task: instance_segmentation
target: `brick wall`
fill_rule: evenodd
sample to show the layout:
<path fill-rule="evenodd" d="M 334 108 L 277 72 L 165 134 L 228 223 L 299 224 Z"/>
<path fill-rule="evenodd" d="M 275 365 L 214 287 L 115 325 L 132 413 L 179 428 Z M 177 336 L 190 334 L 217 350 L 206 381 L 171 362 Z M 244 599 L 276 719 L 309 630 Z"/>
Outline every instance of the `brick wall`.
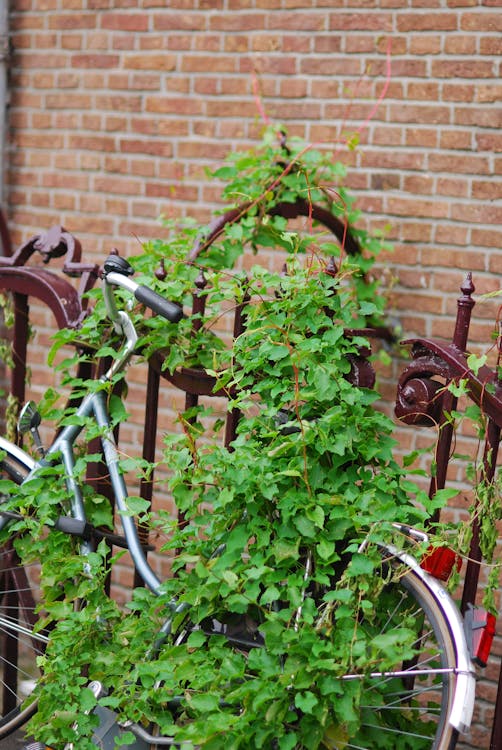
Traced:
<path fill-rule="evenodd" d="M 339 145 L 339 158 L 350 167 L 349 181 L 365 214 L 361 222 L 373 228 L 387 228 L 396 250 L 380 264 L 394 279 L 391 305 L 404 333 L 450 337 L 459 287 L 465 272 L 472 269 L 478 294 L 499 288 L 502 271 L 502 184 L 501 85 L 502 17 L 497 0 L 159 0 L 17 0 L 11 4 L 10 23 L 13 53 L 10 70 L 9 138 L 6 155 L 6 208 L 15 244 L 54 223 L 61 223 L 81 239 L 86 257 L 101 262 L 113 245 L 126 253 L 136 251 L 140 240 L 164 234 L 157 217 L 189 214 L 205 224 L 218 200 L 219 186 L 205 180 L 204 166 L 217 166 L 228 151 L 255 142 L 263 125 L 253 92 L 253 74 L 259 82 L 263 105 L 270 120 L 284 122 L 290 133 L 332 146 L 343 143 L 342 131 L 361 129 L 361 146 L 354 154 Z M 482 346 L 489 340 L 497 305 L 477 303 L 472 326 L 472 343 Z M 381 391 L 391 405 L 401 361 L 397 359 L 381 375 Z M 488 747 L 487 735 L 481 729 L 490 703 L 481 705 L 473 746 Z M 405 428 L 398 433 L 404 449 L 426 439 Z M 391 50 L 391 79 L 386 82 L 387 50 Z M 375 112 L 374 105 L 385 90 L 385 97 Z M 490 683 L 482 691 L 494 697 Z"/>

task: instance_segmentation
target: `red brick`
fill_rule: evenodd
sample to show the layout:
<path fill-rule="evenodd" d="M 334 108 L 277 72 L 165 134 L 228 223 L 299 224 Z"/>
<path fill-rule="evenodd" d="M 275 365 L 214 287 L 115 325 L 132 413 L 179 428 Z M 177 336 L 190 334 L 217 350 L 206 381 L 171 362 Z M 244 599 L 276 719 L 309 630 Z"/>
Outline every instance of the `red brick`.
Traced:
<path fill-rule="evenodd" d="M 120 177 L 112 175 L 106 175 L 102 176 L 96 176 L 93 181 L 93 189 L 107 194 L 116 194 L 139 195 L 143 193 L 142 184 L 139 180 L 134 180 L 129 177 Z"/>
<path fill-rule="evenodd" d="M 248 52 L 249 48 L 249 39 L 247 35 L 234 35 L 224 40 L 224 51 L 227 53 L 233 53 L 235 54 Z"/>
<path fill-rule="evenodd" d="M 470 187 L 468 181 L 459 177 L 454 177 L 450 178 L 437 178 L 437 191 L 439 195 L 456 197 L 465 198 L 469 197 Z"/>
<path fill-rule="evenodd" d="M 463 174 L 490 174 L 490 166 L 489 159 L 480 155 L 454 154 L 445 154 L 433 153 L 429 155 L 429 168 L 434 171 L 450 172 L 457 172 Z"/>
<path fill-rule="evenodd" d="M 296 30 L 301 31 L 324 32 L 328 31 L 327 20 L 327 15 L 323 13 L 306 13 L 297 11 L 291 12 L 277 12 L 266 16 L 260 17 L 260 21 L 264 24 L 262 28 L 279 29 L 287 31 Z M 228 29 L 231 30 L 235 18 L 231 16 L 228 20 L 229 24 Z M 248 26 L 245 25 L 244 28 L 257 28 L 253 23 Z"/>
<path fill-rule="evenodd" d="M 85 35 L 86 50 L 100 51 L 104 52 L 108 50 L 110 36 L 105 32 L 94 31 L 91 33 Z M 121 40 L 131 39 L 131 35 L 122 35 Z M 116 44 L 119 40 L 114 40 L 113 46 L 120 50 L 121 46 Z"/>
<path fill-rule="evenodd" d="M 383 211 L 383 197 L 380 195 L 365 194 L 359 198 L 358 203 L 358 208 L 364 212 L 381 214 Z"/>
<path fill-rule="evenodd" d="M 453 31 L 457 29 L 458 22 L 455 14 L 451 13 L 407 13 L 401 12 L 397 14 L 396 22 L 397 24 L 397 30 L 401 32 L 424 31 Z"/>
<path fill-rule="evenodd" d="M 308 36 L 292 35 L 283 35 L 280 49 L 282 49 L 284 53 L 299 53 L 303 52 L 305 53 L 310 51 L 310 39 Z"/>
<path fill-rule="evenodd" d="M 470 55 L 472 56 L 477 54 L 477 47 L 478 39 L 474 36 L 468 36 L 458 34 L 460 35 L 450 35 L 445 38 L 444 47 L 444 52 L 449 55 Z"/>
<path fill-rule="evenodd" d="M 75 196 L 66 192 L 64 193 L 54 193 L 52 204 L 55 209 L 59 211 L 73 211 L 77 208 L 76 204 L 76 200 Z M 47 192 L 47 196 L 51 195 Z"/>
<path fill-rule="evenodd" d="M 84 38 L 82 34 L 71 33 L 69 34 L 63 33 L 61 36 L 61 48 L 67 50 L 82 50 L 84 43 Z"/>
<path fill-rule="evenodd" d="M 472 195 L 474 199 L 490 201 L 502 199 L 502 180 L 497 181 L 493 180 L 487 181 L 473 180 L 472 187 Z"/>
<path fill-rule="evenodd" d="M 95 106 L 101 111 L 106 110 L 132 112 L 142 111 L 142 97 L 134 95 L 128 96 L 122 96 L 114 94 L 106 95 L 100 95 L 95 96 Z"/>
<path fill-rule="evenodd" d="M 54 13 L 49 15 L 48 20 L 48 27 L 51 29 L 92 29 L 97 28 L 97 21 L 98 17 L 94 14 L 69 12 L 67 13 Z"/>
<path fill-rule="evenodd" d="M 409 242 L 430 242 L 432 235 L 432 229 L 430 225 L 422 222 L 406 221 L 400 225 L 400 239 Z M 419 261 L 411 259 L 407 253 L 405 256 L 406 261 L 415 266 Z M 392 258 L 388 260 L 392 261 Z"/>
<path fill-rule="evenodd" d="M 449 224 L 441 223 L 435 228 L 434 237 L 434 242 L 445 244 L 450 247 L 454 245 L 461 247 L 465 246 L 469 244 L 469 233 L 465 226 L 454 224 Z"/>
<path fill-rule="evenodd" d="M 412 293 L 411 291 L 407 291 L 405 299 L 405 308 L 408 312 L 412 311 L 416 311 L 420 313 L 439 314 L 443 311 L 443 299 L 440 295 L 423 292 L 424 293 Z"/>
<path fill-rule="evenodd" d="M 502 40 L 500 35 L 496 36 L 487 36 L 483 35 L 480 40 L 480 53 L 483 55 L 497 55 L 499 56 L 502 52 Z"/>
<path fill-rule="evenodd" d="M 477 87 L 473 84 L 466 83 L 458 84 L 452 84 L 448 83 L 443 85 L 442 89 L 444 101 L 459 101 L 466 102 L 473 101 Z"/>
<path fill-rule="evenodd" d="M 363 165 L 367 168 L 393 169 L 420 170 L 424 168 L 425 161 L 424 154 L 414 151 L 396 149 L 391 151 L 373 150 L 368 149 L 363 155 Z"/>
<path fill-rule="evenodd" d="M 42 14 L 36 14 L 20 13 L 23 11 L 31 10 L 31 5 L 30 0 L 19 0 L 16 4 L 16 9 L 19 13 L 12 14 L 12 18 L 10 21 L 10 25 L 12 29 L 29 28 L 42 28 L 44 25 L 44 20 Z"/>
<path fill-rule="evenodd" d="M 397 60 L 393 63 L 392 68 L 393 75 L 398 77 L 427 78 L 428 74 L 428 61 L 421 58 L 417 59 Z"/>
<path fill-rule="evenodd" d="M 178 158 L 199 159 L 223 159 L 226 155 L 227 152 L 224 144 L 209 142 L 197 142 L 190 141 L 180 143 L 178 149 Z"/>
<path fill-rule="evenodd" d="M 315 57 L 309 56 L 300 62 L 300 75 L 305 76 L 313 75 L 332 76 L 340 75 L 357 76 L 362 75 L 363 70 L 361 66 L 361 61 L 357 59 L 335 56 L 323 57 Z"/>
<path fill-rule="evenodd" d="M 104 209 L 108 214 L 119 215 L 128 215 L 130 209 L 128 200 L 124 200 L 116 197 L 111 198 L 105 197 L 104 204 Z"/>
<path fill-rule="evenodd" d="M 102 235 L 113 236 L 114 228 L 114 217 L 106 217 L 93 214 L 92 219 L 92 231 Z M 89 229 L 89 225 L 90 217 L 84 214 L 76 213 L 68 216 L 66 222 L 77 236 L 81 234 L 86 233 Z"/>
<path fill-rule="evenodd" d="M 129 174 L 133 176 L 135 175 L 139 177 L 156 177 L 157 169 L 154 162 L 150 159 L 131 159 L 129 165 Z"/>
<path fill-rule="evenodd" d="M 397 127 L 382 125 L 373 126 L 372 133 L 372 143 L 382 145 L 403 145 L 403 131 L 401 127 Z"/>
<path fill-rule="evenodd" d="M 442 38 L 438 35 L 410 34 L 409 45 L 409 52 L 413 55 L 434 55 L 439 54 L 442 50 Z"/>
<path fill-rule="evenodd" d="M 431 195 L 433 192 L 435 181 L 433 177 L 429 175 L 413 175 L 404 177 L 403 187 L 404 191 L 408 193 Z"/>
<path fill-rule="evenodd" d="M 502 128 L 502 108 L 488 107 L 477 107 L 473 108 L 461 107 L 456 107 L 454 116 L 457 123 L 464 125 L 471 125 L 477 127 L 498 128 Z"/>
<path fill-rule="evenodd" d="M 286 79 L 281 82 L 279 95 L 288 98 L 302 98 L 306 96 L 308 92 L 308 82 L 304 79 L 291 79 Z M 316 95 L 319 95 L 318 91 Z"/>
<path fill-rule="evenodd" d="M 399 197 L 388 196 L 386 206 L 388 212 L 392 215 L 399 215 L 429 218 L 445 218 L 449 215 L 450 209 L 450 204 L 445 201 L 441 201 L 436 199 L 427 201 L 422 198 L 412 197 Z"/>
<path fill-rule="evenodd" d="M 102 164 L 102 158 L 99 153 L 85 152 L 81 154 L 81 155 L 78 161 L 78 170 L 90 170 L 94 171 L 99 169 Z"/>
<path fill-rule="evenodd" d="M 408 86 L 408 98 L 414 100 L 425 100 L 434 101 L 439 98 L 439 85 L 435 83 L 422 82 L 411 82 Z"/>
<path fill-rule="evenodd" d="M 329 14 L 329 29 L 340 30 L 346 32 L 354 30 L 357 31 L 376 31 L 380 33 L 393 30 L 393 19 L 392 14 L 369 10 L 365 13 L 350 13 L 340 12 Z"/>
<path fill-rule="evenodd" d="M 204 31 L 207 27 L 207 22 L 204 14 L 196 13 L 182 13 L 169 11 L 153 15 L 152 23 L 154 30 L 161 31 Z"/>
<path fill-rule="evenodd" d="M 473 132 L 468 130 L 451 129 L 453 130 L 443 130 L 440 134 L 440 148 L 448 150 L 456 149 L 469 150 L 473 150 Z"/>
<path fill-rule="evenodd" d="M 473 13 L 465 12 L 461 15 L 460 22 L 460 26 L 462 30 L 469 31 L 477 31 L 483 34 L 491 33 L 502 32 L 502 17 L 500 13 L 493 13 L 477 12 Z"/>
<path fill-rule="evenodd" d="M 454 8 L 469 7 L 478 5 L 478 0 L 448 0 L 448 7 Z"/>
<path fill-rule="evenodd" d="M 131 90 L 152 91 L 160 90 L 161 86 L 161 81 L 157 73 L 150 73 L 134 73 L 129 78 L 129 87 Z"/>
<path fill-rule="evenodd" d="M 433 77 L 442 78 L 490 78 L 495 76 L 495 63 L 476 58 L 467 60 L 459 59 L 454 61 L 450 60 L 432 60 L 431 71 Z"/>
<path fill-rule="evenodd" d="M 18 135 L 16 139 L 16 145 L 20 148 L 54 149 L 59 148 L 63 148 L 64 144 L 64 139 L 63 135 L 59 134 L 40 132 L 42 133 L 32 133 L 28 132 Z"/>
<path fill-rule="evenodd" d="M 82 162 L 83 157 L 81 155 L 80 157 L 75 153 L 65 151 L 61 149 L 54 156 L 54 166 L 56 170 L 77 170 Z"/>
<path fill-rule="evenodd" d="M 174 200 L 196 201 L 198 197 L 198 187 L 185 184 L 167 184 L 163 182 L 161 183 L 147 183 L 145 194 L 148 197 L 165 197 Z"/>
<path fill-rule="evenodd" d="M 422 105 L 408 103 L 400 105 L 394 104 L 389 105 L 389 113 L 393 122 L 424 124 L 436 124 L 448 123 L 450 120 L 450 112 L 449 108 L 440 104 L 434 105 Z"/>
<path fill-rule="evenodd" d="M 118 55 L 98 54 L 82 54 L 80 55 L 73 55 L 71 59 L 71 65 L 75 68 L 97 68 L 101 69 L 106 68 L 116 68 L 119 63 L 119 59 Z"/>
<path fill-rule="evenodd" d="M 118 155 L 112 154 L 114 155 L 107 155 L 105 158 L 105 163 L 106 171 L 112 173 L 118 173 L 127 174 L 129 167 L 129 161 L 124 156 Z"/>
<path fill-rule="evenodd" d="M 140 32 L 148 30 L 149 19 L 147 13 L 124 13 L 119 12 L 115 13 L 104 13 L 100 14 L 100 25 L 103 29 Z"/>
<path fill-rule="evenodd" d="M 69 141 L 69 145 L 71 149 L 80 150 L 95 150 L 109 153 L 114 151 L 116 147 L 116 142 L 115 138 L 107 136 L 101 136 L 95 135 L 89 136 L 71 135 Z"/>
<path fill-rule="evenodd" d="M 58 172 L 60 173 L 49 173 L 44 175 L 42 179 L 42 185 L 46 188 L 59 188 L 75 190 L 89 190 L 89 178 L 87 174 L 79 174 Z"/>
<path fill-rule="evenodd" d="M 499 251 L 502 246 L 502 230 L 478 228 L 474 227 L 472 230 L 472 241 L 475 246 L 497 248 Z"/>
<path fill-rule="evenodd" d="M 165 158 L 172 156 L 172 144 L 163 140 L 159 141 L 148 139 L 143 140 L 135 139 L 136 140 L 122 138 L 120 141 L 120 150 L 122 153 L 143 154 L 151 154 L 151 155 Z"/>
<path fill-rule="evenodd" d="M 314 46 L 314 52 L 318 54 L 332 54 L 341 51 L 342 43 L 342 36 L 333 34 L 325 35 L 316 34 L 313 40 Z M 302 51 L 307 51 L 310 41 L 307 37 L 303 39 L 304 43 L 304 47 Z M 349 37 L 343 41 L 345 41 L 345 51 L 350 52 L 351 50 L 347 47 L 347 42 L 354 37 Z M 372 51 L 372 47 L 371 47 L 366 51 Z"/>
<path fill-rule="evenodd" d="M 455 269 L 463 269 L 475 271 L 477 270 L 484 271 L 486 266 L 486 258 L 484 253 L 474 253 L 471 249 L 467 250 L 459 249 L 451 249 L 449 246 L 433 252 L 423 253 L 422 258 L 422 264 L 425 266 L 437 266 L 439 258 L 443 267 Z"/>
<path fill-rule="evenodd" d="M 138 55 L 126 55 L 122 64 L 124 68 L 129 69 L 154 70 L 170 71 L 175 69 L 177 60 L 175 55 L 166 53 L 163 54 L 151 55 L 144 54 Z"/>
<path fill-rule="evenodd" d="M 209 70 L 212 74 L 223 73 L 232 73 L 237 71 L 237 59 L 231 55 L 226 55 L 221 57 L 202 55 L 194 55 L 185 57 L 182 62 L 181 67 L 182 72 L 187 73 L 205 73 Z"/>
<path fill-rule="evenodd" d="M 453 204 L 451 211 L 451 215 L 454 220 L 485 224 L 486 225 L 502 225 L 502 206 L 500 207 L 484 203 L 480 205 L 470 203 L 467 205 L 461 205 Z"/>
<path fill-rule="evenodd" d="M 53 69 L 62 69 L 66 67 L 67 61 L 66 55 L 57 53 L 50 55 L 40 52 L 34 52 L 23 56 L 23 64 L 27 69 L 32 68 L 39 70 L 46 68 Z"/>
<path fill-rule="evenodd" d="M 48 94 L 46 98 L 46 106 L 51 109 L 76 109 L 80 111 L 88 109 L 90 105 L 90 99 L 88 94 L 75 93 L 65 92 L 66 93 Z"/>
<path fill-rule="evenodd" d="M 502 84 L 497 84 L 487 85 L 479 84 L 476 88 L 475 100 L 479 102 L 498 102 L 502 101 Z"/>
<path fill-rule="evenodd" d="M 400 175 L 391 173 L 383 173 L 381 174 L 373 174 L 370 181 L 371 189 L 375 191 L 390 190 L 396 190 L 401 188 L 401 179 Z M 355 187 L 354 182 L 352 182 L 352 186 Z"/>
<path fill-rule="evenodd" d="M 206 108 L 207 117 L 239 117 L 239 115 L 251 117 L 256 115 L 256 109 L 253 101 L 247 100 L 236 101 L 230 100 L 225 101 L 218 100 L 214 101 L 208 101 Z"/>
<path fill-rule="evenodd" d="M 94 112 L 85 112 L 82 116 L 82 125 L 85 130 L 93 130 L 97 132 L 101 132 L 101 128 L 102 120 L 101 114 L 97 114 Z"/>
<path fill-rule="evenodd" d="M 345 52 L 350 54 L 361 53 L 375 53 L 375 39 L 370 35 L 364 34 L 360 35 L 356 33 L 352 33 L 349 35 L 344 35 L 343 42 L 343 48 Z M 341 35 L 339 36 L 333 35 L 334 40 L 340 40 Z M 393 38 L 393 51 L 395 54 L 395 44 Z"/>
<path fill-rule="evenodd" d="M 270 15 L 270 23 L 265 13 L 244 13 L 239 15 L 239 30 L 246 31 L 262 30 L 266 28 L 275 28 L 272 19 L 276 18 L 277 14 Z M 235 32 L 236 19 L 234 14 L 219 13 L 214 15 L 210 15 L 208 21 L 208 29 L 211 31 L 222 31 Z M 281 28 L 288 28 L 288 26 L 280 24 Z"/>

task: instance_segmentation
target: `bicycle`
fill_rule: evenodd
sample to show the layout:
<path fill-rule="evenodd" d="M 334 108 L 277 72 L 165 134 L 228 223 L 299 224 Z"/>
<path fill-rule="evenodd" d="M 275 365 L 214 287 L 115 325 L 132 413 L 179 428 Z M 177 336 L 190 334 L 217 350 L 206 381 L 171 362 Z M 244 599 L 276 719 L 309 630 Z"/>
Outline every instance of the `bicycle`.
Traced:
<path fill-rule="evenodd" d="M 415 628 L 411 655 L 393 667 L 379 670 L 377 665 L 366 671 L 342 674 L 341 682 L 360 682 L 364 691 L 360 708 L 362 719 L 356 737 L 337 736 L 336 728 L 322 739 L 326 748 L 370 748 L 375 731 L 401 737 L 408 733 L 413 746 L 449 750 L 454 747 L 459 733 L 465 732 L 469 726 L 474 703 L 475 675 L 463 622 L 453 601 L 440 582 L 425 571 L 411 554 L 390 543 L 380 547 L 382 584 L 379 596 L 379 615 L 376 622 L 362 619 L 356 625 L 372 632 L 386 633 L 393 627 Z M 58 529 L 79 539 L 79 551 L 84 557 L 92 552 L 95 532 L 88 521 L 83 501 L 82 487 L 75 478 L 75 458 L 73 447 L 82 430 L 85 419 L 91 418 L 102 431 L 102 450 L 128 550 L 146 587 L 156 594 L 161 592 L 162 582 L 149 564 L 139 538 L 135 520 L 127 512 L 127 489 L 118 465 L 118 454 L 103 389 L 86 393 L 77 410 L 75 423 L 62 427 L 50 447 L 37 460 L 14 444 L 0 437 L 2 474 L 19 485 L 31 479 L 58 457 L 62 460 L 72 507 L 62 511 L 56 525 Z M 0 740 L 21 726 L 36 712 L 37 704 L 29 694 L 38 677 L 36 659 L 50 639 L 50 633 L 36 628 L 37 580 L 19 559 L 15 532 L 4 544 L 0 552 L 0 626 L 2 630 L 2 709 L 0 721 Z M 108 383 L 127 366 L 136 347 L 138 334 L 127 311 L 118 308 L 114 288 L 122 289 L 155 313 L 174 323 L 183 317 L 182 308 L 132 280 L 132 268 L 125 259 L 112 254 L 104 264 L 102 289 L 108 315 L 122 341 L 115 358 L 101 380 Z M 158 641 L 173 636 L 173 623 L 183 616 L 177 635 L 180 644 L 186 639 L 191 626 L 186 608 L 173 600 Z M 181 747 L 172 737 L 160 737 L 139 725 L 128 722 L 126 728 L 138 737 L 138 748 L 170 746 Z M 244 643 L 237 633 L 235 637 L 219 623 L 203 623 L 213 633 L 223 633 L 231 647 L 248 652 L 265 644 L 259 634 L 253 643 Z M 31 404 L 21 415 L 22 430 L 37 434 L 39 416 Z M 0 506 L 0 531 L 18 522 L 21 516 L 12 509 L 2 511 Z M 396 523 L 395 532 L 425 544 L 427 535 Z M 306 596 L 312 560 L 307 553 L 302 561 Z M 118 717 L 112 722 L 114 731 L 120 731 L 121 721 Z M 359 554 L 365 554 L 367 541 L 360 545 Z M 100 696 L 100 685 L 93 684 L 96 695 Z M 296 613 L 301 617 L 302 603 Z"/>

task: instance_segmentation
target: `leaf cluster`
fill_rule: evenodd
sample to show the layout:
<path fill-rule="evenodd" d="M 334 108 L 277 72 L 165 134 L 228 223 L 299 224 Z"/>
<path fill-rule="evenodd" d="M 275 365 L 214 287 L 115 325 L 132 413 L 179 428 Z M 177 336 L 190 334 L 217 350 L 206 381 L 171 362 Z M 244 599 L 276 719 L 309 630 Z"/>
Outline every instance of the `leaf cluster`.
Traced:
<path fill-rule="evenodd" d="M 110 694 L 102 702 L 133 721 L 153 722 L 188 748 L 310 748 L 343 746 L 360 731 L 362 682 L 340 680 L 342 675 L 375 664 L 384 669 L 409 653 L 415 636 L 406 623 L 383 638 L 378 631 L 378 603 L 383 581 L 378 543 L 388 538 L 392 521 L 422 525 L 432 508 L 426 496 L 410 483 L 393 457 L 392 422 L 375 407 L 376 392 L 350 384 L 351 370 L 368 341 L 353 330 L 382 322 L 385 301 L 369 273 L 384 242 L 352 228 L 362 252 L 348 256 L 342 244 L 309 226 L 303 233 L 289 230 L 286 220 L 272 212 L 278 202 L 317 201 L 348 223 L 358 218 L 351 198 L 343 186 L 344 169 L 328 155 L 292 140 L 287 149 L 277 145 L 276 134 L 267 133 L 261 148 L 232 156 L 214 176 L 229 181 L 222 195 L 233 204 L 249 206 L 189 263 L 187 254 L 201 236 L 195 226 L 169 227 L 170 239 L 150 242 L 133 262 L 138 275 L 164 295 L 190 309 L 202 269 L 206 278 L 197 288 L 206 301 L 203 315 L 186 317 L 177 327 L 157 317 L 146 318 L 140 306 L 130 311 L 141 333 L 140 352 L 147 357 L 160 352 L 165 368 L 199 367 L 214 376 L 217 390 L 229 394 L 229 408 L 240 414 L 236 439 L 229 449 L 221 444 L 218 421 L 212 434 L 202 439 L 207 411 L 200 406 L 180 415 L 181 432 L 165 439 L 164 462 L 170 470 L 169 491 L 186 521 L 173 529 L 172 518 L 164 524 L 170 537 L 164 551 L 174 556 L 173 576 L 164 583 L 160 598 L 139 589 L 125 610 L 105 595 L 103 583 L 112 563 L 103 543 L 88 561 L 88 567 L 63 535 L 33 530 L 34 550 L 43 559 L 44 621 L 55 625 L 43 663 L 44 677 L 39 686 L 40 709 L 31 726 L 36 736 L 57 748 L 78 737 L 79 750 L 91 748 L 94 703 L 86 686 L 91 678 L 101 680 Z M 61 332 L 52 350 L 72 342 L 81 356 L 114 356 L 114 334 L 103 320 L 102 303 L 93 291 L 94 308 L 78 333 Z M 45 529 L 68 498 L 54 491 L 54 474 L 26 499 Z M 244 251 L 278 246 L 285 255 L 286 274 L 254 266 L 244 274 L 237 266 Z M 224 312 L 244 302 L 245 329 L 228 348 L 216 331 Z M 231 648 L 219 631 L 239 633 L 256 647 Z M 171 636 L 154 648 L 160 626 L 171 617 Z M 363 555 L 359 547 L 371 531 L 372 542 Z M 67 375 L 78 390 L 88 387 Z M 386 747 L 379 735 L 373 747 Z M 337 272 L 329 265 L 335 255 Z"/>

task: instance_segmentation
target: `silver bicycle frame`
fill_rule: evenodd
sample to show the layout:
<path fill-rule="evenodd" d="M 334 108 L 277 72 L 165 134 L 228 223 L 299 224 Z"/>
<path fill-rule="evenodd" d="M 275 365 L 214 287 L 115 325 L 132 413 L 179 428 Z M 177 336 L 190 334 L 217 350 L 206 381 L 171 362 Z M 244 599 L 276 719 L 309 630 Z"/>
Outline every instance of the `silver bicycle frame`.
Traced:
<path fill-rule="evenodd" d="M 81 433 L 85 428 L 85 420 L 89 417 L 93 419 L 100 430 L 103 455 L 108 470 L 116 506 L 130 553 L 139 574 L 147 587 L 151 589 L 155 594 L 159 594 L 161 582 L 148 563 L 140 541 L 135 523 L 128 510 L 127 501 L 128 495 L 124 479 L 119 467 L 119 454 L 110 421 L 107 405 L 108 394 L 115 375 L 125 369 L 136 347 L 138 336 L 132 321 L 127 313 L 117 309 L 111 286 L 120 286 L 133 293 L 138 285 L 130 279 L 118 273 L 113 272 L 108 274 L 104 281 L 103 292 L 108 313 L 116 331 L 124 336 L 124 342 L 108 370 L 100 379 L 103 388 L 85 396 L 75 413 L 75 424 L 67 425 L 63 427 L 43 458 L 36 462 L 18 447 L 20 462 L 31 467 L 26 482 L 41 470 L 57 460 L 61 460 L 65 470 L 64 478 L 70 497 L 70 513 L 73 518 L 83 522 L 87 521 L 81 486 L 75 470 L 76 464 L 73 446 Z M 92 550 L 92 544 L 82 539 L 80 550 L 82 555 L 88 555 Z M 10 521 L 6 518 L 0 518 L 0 529 Z M 8 449 L 11 453 L 15 448 L 8 442 Z M 0 439 L 0 450 L 7 442 Z"/>

